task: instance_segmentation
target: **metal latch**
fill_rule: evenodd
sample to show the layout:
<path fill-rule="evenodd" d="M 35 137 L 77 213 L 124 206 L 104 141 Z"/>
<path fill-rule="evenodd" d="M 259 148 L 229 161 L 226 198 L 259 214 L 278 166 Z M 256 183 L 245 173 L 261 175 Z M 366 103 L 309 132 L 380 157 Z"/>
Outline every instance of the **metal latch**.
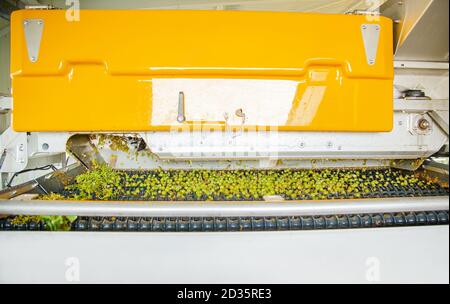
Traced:
<path fill-rule="evenodd" d="M 27 19 L 23 21 L 25 37 L 26 42 L 27 46 L 29 60 L 34 63 L 38 61 L 39 55 L 44 26 L 44 20 L 40 19 Z"/>

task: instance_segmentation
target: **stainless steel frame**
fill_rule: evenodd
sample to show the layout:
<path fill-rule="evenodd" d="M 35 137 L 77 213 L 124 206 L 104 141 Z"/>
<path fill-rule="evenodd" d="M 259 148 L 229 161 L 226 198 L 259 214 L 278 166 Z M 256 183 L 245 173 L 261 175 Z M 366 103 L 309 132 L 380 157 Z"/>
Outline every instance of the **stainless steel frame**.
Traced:
<path fill-rule="evenodd" d="M 404 212 L 437 211 L 449 210 L 449 202 L 448 197 L 423 197 L 417 198 L 368 199 L 364 200 L 329 201 L 303 201 L 270 203 L 260 202 L 153 202 L 125 202 L 43 201 L 0 201 L 0 214 L 9 215 L 29 215 L 94 216 L 107 217 L 111 216 L 130 217 L 226 217 L 279 216 L 312 216 L 346 214 L 388 213 Z"/>
<path fill-rule="evenodd" d="M 0 215 L 16 215 L 93 216 L 154 217 L 223 217 L 268 216 L 311 216 L 345 214 L 387 213 L 404 212 L 437 211 L 449 210 L 449 203 L 448 196 L 436 197 L 392 198 L 307 201 L 285 201 L 280 197 L 275 197 L 267 201 L 194 202 L 166 201 L 156 202 L 134 201 L 54 201 L 32 200 L 28 198 L 22 200 L 18 197 L 23 194 L 47 194 L 53 192 L 59 192 L 79 174 L 85 172 L 86 167 L 76 164 L 0 193 Z M 443 166 L 447 171 L 436 171 L 436 163 L 429 161 L 426 166 L 428 172 L 446 183 L 448 179 L 448 166 Z"/>

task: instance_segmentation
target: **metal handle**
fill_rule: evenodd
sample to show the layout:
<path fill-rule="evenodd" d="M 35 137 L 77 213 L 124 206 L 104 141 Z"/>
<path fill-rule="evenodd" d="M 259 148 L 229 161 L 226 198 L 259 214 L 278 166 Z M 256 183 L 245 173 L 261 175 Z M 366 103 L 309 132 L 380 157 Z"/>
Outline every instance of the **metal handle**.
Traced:
<path fill-rule="evenodd" d="M 181 123 L 185 122 L 186 119 L 185 114 L 185 96 L 183 92 L 179 92 L 178 109 L 178 113 L 177 120 L 180 124 Z"/>

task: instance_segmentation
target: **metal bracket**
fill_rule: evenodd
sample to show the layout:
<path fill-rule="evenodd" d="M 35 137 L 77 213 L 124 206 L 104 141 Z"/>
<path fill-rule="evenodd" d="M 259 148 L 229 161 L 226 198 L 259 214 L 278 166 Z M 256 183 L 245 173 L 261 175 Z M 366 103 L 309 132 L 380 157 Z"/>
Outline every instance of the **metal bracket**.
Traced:
<path fill-rule="evenodd" d="M 29 5 L 25 6 L 25 9 L 30 10 L 55 10 L 56 8 L 55 6 L 51 5 Z"/>
<path fill-rule="evenodd" d="M 5 155 L 2 155 L 3 163 L 0 169 L 0 173 L 14 173 L 25 169 L 28 163 L 28 152 L 27 133 L 21 132 L 16 132 L 11 129 L 13 128 L 9 128 L 0 135 L 0 150 L 2 154 L 6 151 Z"/>
<path fill-rule="evenodd" d="M 3 152 L 0 157 L 0 170 L 3 166 L 3 164 L 6 158 L 7 150 L 5 149 L 4 148 Z"/>
<path fill-rule="evenodd" d="M 367 63 L 370 65 L 375 65 L 376 63 L 377 56 L 379 44 L 380 34 L 381 29 L 379 24 L 362 24 L 361 27 L 364 45 L 366 53 Z"/>
<path fill-rule="evenodd" d="M 392 168 L 401 169 L 399 170 L 415 171 L 419 169 L 422 165 L 424 163 L 425 159 L 420 158 L 418 159 L 405 159 L 392 161 L 390 165 L 391 165 Z"/>
<path fill-rule="evenodd" d="M 44 21 L 41 19 L 28 19 L 23 22 L 24 27 L 25 37 L 28 52 L 29 60 L 34 63 L 38 61 L 42 37 L 44 26 Z"/>
<path fill-rule="evenodd" d="M 437 125 L 444 131 L 447 136 L 449 136 L 449 126 L 448 122 L 446 122 L 444 118 L 440 116 L 438 112 L 434 111 L 431 111 L 427 113 Z M 448 113 L 447 114 L 448 116 Z"/>

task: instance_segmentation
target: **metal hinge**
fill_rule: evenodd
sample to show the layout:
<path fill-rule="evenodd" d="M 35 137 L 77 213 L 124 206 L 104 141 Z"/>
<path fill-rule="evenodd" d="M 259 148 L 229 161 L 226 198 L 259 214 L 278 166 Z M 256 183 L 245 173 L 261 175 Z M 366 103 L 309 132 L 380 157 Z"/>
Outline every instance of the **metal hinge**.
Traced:
<path fill-rule="evenodd" d="M 12 98 L 10 97 L 2 96 L 0 93 L 0 111 L 9 110 L 13 109 L 12 108 Z"/>
<path fill-rule="evenodd" d="M 355 15 L 372 16 L 379 16 L 381 15 L 380 12 L 376 11 L 372 11 L 358 10 L 353 10 L 345 13 L 345 14 L 350 15 Z"/>
<path fill-rule="evenodd" d="M 24 9 L 31 10 L 51 10 L 58 9 L 52 5 L 28 5 L 24 7 L 26 8 Z"/>

